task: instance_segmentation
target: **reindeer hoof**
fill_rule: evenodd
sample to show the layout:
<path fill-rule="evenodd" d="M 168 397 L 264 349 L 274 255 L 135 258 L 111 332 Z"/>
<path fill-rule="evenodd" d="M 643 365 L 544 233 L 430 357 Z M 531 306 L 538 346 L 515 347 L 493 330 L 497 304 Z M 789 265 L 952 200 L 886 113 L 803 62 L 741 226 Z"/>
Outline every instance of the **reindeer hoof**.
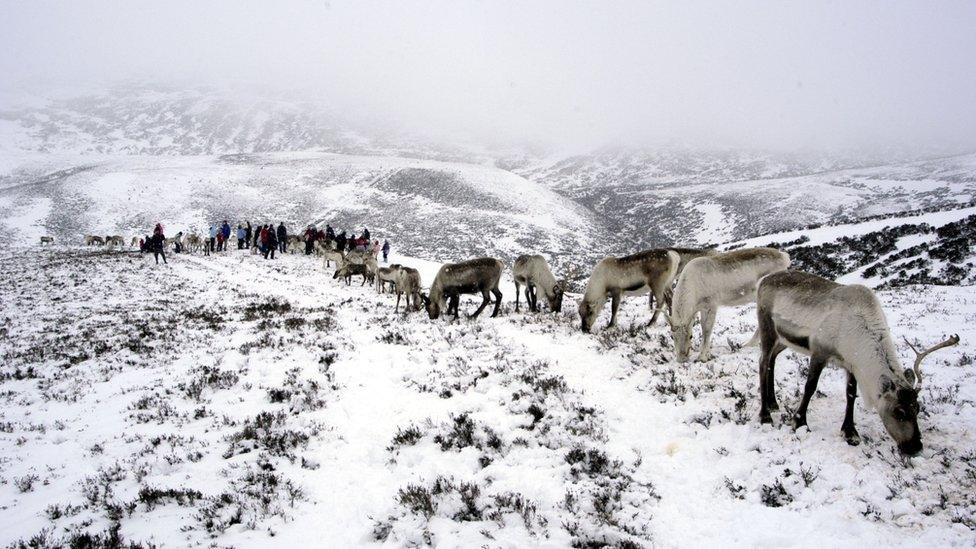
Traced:
<path fill-rule="evenodd" d="M 771 416 L 768 412 L 764 413 L 760 413 L 760 423 L 763 424 L 772 424 L 773 422 Z"/>
<path fill-rule="evenodd" d="M 844 435 L 846 442 L 851 446 L 858 446 L 861 442 L 861 438 L 855 430 L 851 432 L 845 432 Z"/>
<path fill-rule="evenodd" d="M 800 428 L 807 426 L 807 422 L 805 418 L 802 418 L 798 416 L 794 416 L 792 420 L 792 424 L 794 432 Z"/>

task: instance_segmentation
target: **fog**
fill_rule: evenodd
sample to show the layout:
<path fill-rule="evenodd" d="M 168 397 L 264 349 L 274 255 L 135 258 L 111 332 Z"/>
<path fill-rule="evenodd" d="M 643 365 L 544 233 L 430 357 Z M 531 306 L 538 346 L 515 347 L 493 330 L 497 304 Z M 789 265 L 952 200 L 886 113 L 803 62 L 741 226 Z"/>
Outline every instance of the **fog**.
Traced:
<path fill-rule="evenodd" d="M 0 11 L 0 85 L 37 89 L 57 85 L 105 85 L 124 80 L 201 85 L 217 84 L 245 92 L 251 87 L 297 93 L 320 100 L 349 116 L 433 136 L 453 136 L 497 145 L 534 143 L 567 147 L 686 145 L 783 149 L 871 147 L 892 145 L 976 147 L 976 2 L 449 2 L 169 1 L 161 2 L 4 2 Z"/>

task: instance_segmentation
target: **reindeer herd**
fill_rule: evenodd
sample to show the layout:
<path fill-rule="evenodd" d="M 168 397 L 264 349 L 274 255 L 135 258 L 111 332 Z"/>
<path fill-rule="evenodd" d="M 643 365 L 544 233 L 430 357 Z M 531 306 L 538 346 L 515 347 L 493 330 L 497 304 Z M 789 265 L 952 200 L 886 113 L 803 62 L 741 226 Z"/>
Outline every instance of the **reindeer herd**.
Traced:
<path fill-rule="evenodd" d="M 861 443 L 854 424 L 853 409 L 859 390 L 867 405 L 878 413 L 883 425 L 904 455 L 915 455 L 923 449 L 918 422 L 921 361 L 933 351 L 959 343 L 956 335 L 921 352 L 906 341 L 916 356 L 912 369 L 903 369 L 879 300 L 872 290 L 863 285 L 843 285 L 812 274 L 788 270 L 792 261 L 787 253 L 771 248 L 746 248 L 722 253 L 712 249 L 669 248 L 648 250 L 624 257 L 606 257 L 594 266 L 578 305 L 581 332 L 590 333 L 608 299 L 612 308 L 607 328 L 615 326 L 622 296 L 647 294 L 651 327 L 662 316 L 669 324 L 677 362 L 687 362 L 691 354 L 695 322 L 702 328 L 697 361 L 711 360 L 711 336 L 718 308 L 757 303 L 758 330 L 746 345 L 760 345 L 759 371 L 760 423 L 772 423 L 772 412 L 779 409 L 775 394 L 774 372 L 777 355 L 787 349 L 809 356 L 809 368 L 801 402 L 791 419 L 794 430 L 807 424 L 807 410 L 824 368 L 831 362 L 847 371 L 846 409 L 841 431 L 849 445 Z M 430 319 L 453 315 L 457 319 L 461 294 L 481 295 L 483 301 L 469 317 L 474 319 L 493 303 L 492 318 L 499 314 L 503 294 L 499 288 L 504 262 L 488 257 L 442 265 L 426 293 L 422 291 L 421 274 L 415 269 L 397 264 L 381 268 L 371 253 L 337 251 L 332 241 L 315 242 L 315 253 L 322 258 L 324 268 L 335 266 L 333 277 L 351 284 L 353 277 L 361 277 L 361 285 L 374 284 L 378 293 L 396 293 L 395 313 L 405 295 L 405 312 L 425 309 Z M 515 310 L 520 312 L 523 289 L 527 308 L 534 313 L 540 310 L 539 293 L 551 312 L 560 313 L 568 282 L 556 278 L 542 255 L 522 255 L 514 261 Z M 85 236 L 86 245 L 124 246 L 123 236 Z M 190 235 L 185 242 L 190 252 L 204 244 L 201 238 Z M 53 244 L 52 237 L 42 237 L 42 244 Z"/>
<path fill-rule="evenodd" d="M 648 327 L 663 317 L 670 326 L 676 361 L 685 363 L 690 357 L 695 321 L 702 327 L 697 361 L 711 360 L 710 340 L 718 308 L 757 303 L 758 329 L 747 345 L 760 345 L 759 370 L 760 423 L 772 423 L 771 411 L 779 410 L 775 395 L 774 370 L 776 357 L 786 348 L 810 357 L 809 370 L 800 406 L 791 417 L 794 430 L 807 424 L 806 413 L 824 367 L 831 362 L 847 371 L 846 410 L 841 432 L 851 446 L 861 443 L 853 420 L 853 406 L 859 390 L 869 407 L 875 410 L 902 454 L 916 455 L 922 448 L 918 419 L 922 360 L 933 351 L 959 343 L 957 335 L 921 352 L 908 343 L 917 356 L 912 369 L 902 369 L 880 302 L 872 290 L 863 285 L 843 285 L 812 274 L 790 270 L 790 255 L 772 248 L 751 248 L 726 251 L 673 248 L 649 250 L 623 257 L 607 257 L 595 265 L 578 306 L 581 331 L 589 334 L 609 298 L 612 310 L 607 328 L 615 325 L 622 296 L 648 294 L 648 307 L 652 311 Z M 374 282 L 377 292 L 395 291 L 397 312 L 402 294 L 407 296 L 407 310 L 424 308 L 431 320 L 443 315 L 458 317 L 460 294 L 482 295 L 482 302 L 469 317 L 475 318 L 494 302 L 492 317 L 499 315 L 502 295 L 499 284 L 505 264 L 496 258 L 480 258 L 441 266 L 426 294 L 421 291 L 420 272 L 398 264 L 379 268 L 372 256 L 321 249 L 325 267 L 336 263 L 334 278 L 350 281 L 352 276 L 362 276 L 361 285 Z M 512 269 L 516 295 L 516 311 L 520 311 L 520 296 L 523 291 L 527 308 L 539 312 L 539 292 L 551 312 L 560 313 L 567 283 L 557 279 L 541 255 L 524 255 L 517 258 Z"/>

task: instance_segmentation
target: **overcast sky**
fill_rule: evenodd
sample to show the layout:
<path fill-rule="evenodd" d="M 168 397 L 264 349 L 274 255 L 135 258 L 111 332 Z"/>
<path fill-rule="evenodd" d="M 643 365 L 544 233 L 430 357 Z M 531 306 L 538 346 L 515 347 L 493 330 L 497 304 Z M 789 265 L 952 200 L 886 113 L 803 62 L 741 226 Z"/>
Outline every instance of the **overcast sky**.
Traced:
<path fill-rule="evenodd" d="M 976 1 L 862 2 L 504 2 L 186 1 L 0 1 L 0 84 L 39 87 L 51 83 L 106 84 L 132 78 L 185 85 L 218 83 L 243 89 L 252 83 L 308 93 L 356 116 L 391 121 L 421 133 L 468 135 L 495 142 L 534 142 L 573 146 L 681 144 L 785 149 L 940 143 L 976 147 Z"/>

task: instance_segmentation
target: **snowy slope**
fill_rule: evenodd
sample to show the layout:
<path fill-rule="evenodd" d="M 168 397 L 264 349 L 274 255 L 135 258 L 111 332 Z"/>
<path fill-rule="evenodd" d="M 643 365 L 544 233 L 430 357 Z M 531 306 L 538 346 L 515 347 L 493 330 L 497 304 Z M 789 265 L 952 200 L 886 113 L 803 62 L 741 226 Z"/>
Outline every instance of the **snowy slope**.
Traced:
<path fill-rule="evenodd" d="M 171 234 L 178 231 L 204 233 L 211 223 L 223 221 L 262 223 L 284 221 L 294 232 L 311 222 L 359 232 L 366 225 L 377 238 L 391 238 L 395 247 L 414 254 L 458 259 L 475 255 L 498 255 L 510 259 L 527 251 L 571 252 L 593 248 L 592 239 L 599 234 L 598 221 L 583 208 L 545 188 L 506 171 L 478 165 L 392 157 L 358 156 L 323 153 L 271 153 L 247 155 L 201 156 L 173 156 L 53 157 L 26 165 L 0 182 L 0 225 L 20 243 L 33 242 L 46 233 L 63 242 L 80 242 L 83 234 L 141 235 L 160 220 Z"/>
<path fill-rule="evenodd" d="M 933 343 L 947 325 L 959 330 L 964 344 L 931 357 L 921 399 L 924 452 L 911 460 L 898 457 L 876 414 L 857 405 L 856 416 L 863 443 L 850 448 L 838 433 L 844 405 L 843 372 L 827 370 L 810 410 L 810 428 L 794 433 L 779 416 L 774 426 L 759 426 L 755 349 L 736 349 L 755 330 L 754 308 L 723 309 L 718 316 L 713 362 L 676 365 L 665 326 L 643 328 L 648 316 L 644 299 L 624 299 L 619 329 L 580 334 L 573 298 L 560 315 L 513 313 L 510 280 L 503 283 L 505 306 L 500 318 L 433 322 L 421 314 L 394 315 L 391 297 L 331 280 L 317 261 L 300 255 L 269 262 L 237 251 L 211 257 L 179 255 L 160 268 L 140 254 L 60 247 L 49 250 L 0 249 L 2 320 L 0 391 L 0 542 L 93 543 L 92 536 L 166 545 L 357 547 L 410 545 L 544 547 L 627 542 L 644 546 L 972 546 L 976 541 L 976 451 L 972 429 L 976 419 L 971 314 L 972 288 L 916 288 L 880 293 L 894 335 Z M 778 367 L 778 390 L 786 415 L 799 399 L 804 361 L 785 352 Z M 427 283 L 438 264 L 397 256 L 395 261 L 420 267 Z"/>

